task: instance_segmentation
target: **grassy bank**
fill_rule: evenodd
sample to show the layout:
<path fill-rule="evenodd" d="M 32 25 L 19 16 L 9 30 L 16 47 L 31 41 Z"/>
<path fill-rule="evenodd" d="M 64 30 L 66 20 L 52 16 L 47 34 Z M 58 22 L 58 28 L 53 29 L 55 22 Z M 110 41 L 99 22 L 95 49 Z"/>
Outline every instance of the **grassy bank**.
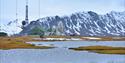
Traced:
<path fill-rule="evenodd" d="M 68 48 L 76 51 L 87 51 L 99 53 L 104 54 L 125 54 L 125 47 L 118 47 L 104 46 L 80 46 L 82 47 L 74 48 Z"/>
<path fill-rule="evenodd" d="M 25 48 L 32 49 L 30 48 L 35 49 L 41 49 L 54 48 L 50 46 L 36 46 L 32 44 L 28 44 L 24 42 L 30 41 L 34 41 L 31 39 L 35 37 L 29 37 L 31 36 L 26 37 L 28 36 L 24 36 L 22 37 L 0 37 L 0 49 L 16 49 L 23 48 L 27 49 Z"/>
<path fill-rule="evenodd" d="M 42 49 L 49 48 L 53 48 L 50 46 L 37 46 L 30 44 L 25 43 L 25 42 L 29 42 L 32 41 L 30 42 L 34 41 L 32 42 L 39 41 L 39 42 L 44 40 L 35 40 L 32 38 L 41 38 L 38 36 L 21 36 L 19 37 L 0 37 L 0 49 L 8 49 L 23 48 L 42 48 L 40 49 L 44 48 Z M 80 38 L 84 40 L 94 40 L 92 39 L 87 39 L 90 38 L 101 38 L 99 39 L 93 39 L 97 41 L 99 41 L 97 40 L 102 41 L 106 41 L 104 40 L 112 41 L 113 39 L 113 37 L 89 37 L 75 36 L 46 36 L 42 38 Z M 90 51 L 92 47 L 93 52 L 95 47 L 96 51 L 97 49 L 102 48 L 103 49 L 104 47 L 104 50 L 100 50 L 97 52 L 99 52 L 103 53 L 101 52 L 106 51 L 105 49 L 107 48 L 107 53 L 108 52 L 110 51 L 108 51 L 110 47 L 98 46 L 94 47 L 96 46 L 93 47 L 94 46 L 89 47 L 84 47 L 74 48 L 74 50 L 86 50 L 86 48 L 89 48 Z M 122 38 L 118 37 L 115 37 L 115 41 L 117 39 L 122 40 L 120 39 L 124 40 L 125 38 L 125 37 L 120 37 Z M 116 52 L 116 50 L 114 50 L 114 49 L 117 49 L 117 48 L 112 47 L 114 48 L 111 47 L 111 51 L 113 49 L 113 51 L 114 52 L 115 51 Z M 119 49 L 122 49 L 124 51 L 122 48 L 118 48 Z M 51 39 L 50 41 L 52 41 Z"/>

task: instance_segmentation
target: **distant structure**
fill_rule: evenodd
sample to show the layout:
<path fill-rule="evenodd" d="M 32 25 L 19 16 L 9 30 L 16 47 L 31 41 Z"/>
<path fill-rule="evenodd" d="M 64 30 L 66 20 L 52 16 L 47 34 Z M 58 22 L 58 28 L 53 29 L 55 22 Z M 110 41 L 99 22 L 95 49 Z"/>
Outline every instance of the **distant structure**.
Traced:
<path fill-rule="evenodd" d="M 23 29 L 29 24 L 28 13 L 28 0 L 26 0 L 26 11 L 24 12 L 26 12 L 25 16 L 26 14 L 25 19 L 26 20 L 22 21 L 22 29 Z"/>

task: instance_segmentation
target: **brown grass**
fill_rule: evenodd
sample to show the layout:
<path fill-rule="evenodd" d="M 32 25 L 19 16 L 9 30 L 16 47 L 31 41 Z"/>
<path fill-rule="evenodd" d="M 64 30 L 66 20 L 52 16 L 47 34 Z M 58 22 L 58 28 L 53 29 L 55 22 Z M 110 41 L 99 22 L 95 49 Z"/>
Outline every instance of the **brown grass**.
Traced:
<path fill-rule="evenodd" d="M 125 54 L 125 50 L 120 50 L 122 49 L 118 50 L 99 50 L 93 51 L 93 52 L 105 54 Z"/>
<path fill-rule="evenodd" d="M 24 36 L 22 37 L 0 37 L 0 49 L 10 49 L 23 48 L 36 48 L 43 49 L 47 48 L 51 48 L 53 47 L 45 46 L 36 46 L 32 44 L 28 44 L 24 42 L 31 41 L 32 41 L 32 39 L 33 37 L 28 36 Z"/>
<path fill-rule="evenodd" d="M 0 49 L 9 49 L 22 48 L 50 48 L 52 47 L 44 46 L 33 46 L 35 45 L 24 43 L 27 42 L 32 41 L 36 41 L 38 40 L 33 40 L 33 38 L 41 38 L 38 36 L 23 36 L 21 37 L 0 37 Z M 114 38 L 112 37 L 100 37 L 102 41 L 103 40 L 119 40 L 123 39 L 121 40 L 125 40 L 125 37 L 121 37 L 121 39 L 112 39 Z M 47 36 L 47 38 L 72 38 L 72 36 Z M 109 49 L 110 47 L 102 47 L 100 46 L 96 47 L 98 46 L 94 47 L 90 46 L 92 47 L 86 47 L 88 48 L 92 49 L 90 48 L 94 49 L 95 47 L 95 49 L 104 48 L 106 49 L 107 48 Z M 73 38 L 82 38 L 84 41 L 84 38 L 79 36 L 73 36 Z M 83 49 L 81 46 L 79 49 Z M 118 49 L 117 48 L 114 48 L 114 49 Z M 120 49 L 122 48 L 118 48 L 119 49 Z M 113 49 L 112 47 L 111 49 Z M 41 39 L 41 41 L 42 41 L 42 40 Z"/>
<path fill-rule="evenodd" d="M 78 51 L 87 51 L 99 53 L 106 54 L 125 54 L 125 47 L 118 47 L 104 46 L 82 46 L 84 47 L 72 48 L 68 48 L 70 49 Z"/>

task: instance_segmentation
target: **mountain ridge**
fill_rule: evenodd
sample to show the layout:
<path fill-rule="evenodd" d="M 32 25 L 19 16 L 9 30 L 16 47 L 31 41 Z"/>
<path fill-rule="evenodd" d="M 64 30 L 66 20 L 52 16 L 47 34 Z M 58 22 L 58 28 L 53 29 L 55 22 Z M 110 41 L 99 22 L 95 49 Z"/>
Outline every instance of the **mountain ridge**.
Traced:
<path fill-rule="evenodd" d="M 125 36 L 125 12 L 117 12 L 113 11 L 104 15 L 99 15 L 96 13 L 92 11 L 87 11 L 89 12 L 83 12 L 75 13 L 69 16 L 67 16 L 59 17 L 61 16 L 47 17 L 39 19 L 36 21 L 32 21 L 27 27 L 27 29 L 29 29 L 36 25 L 40 27 L 42 27 L 46 29 L 46 28 L 50 28 L 54 26 L 57 26 L 60 21 L 64 24 L 65 34 L 66 35 L 70 35 L 74 34 L 84 36 Z M 26 31 L 26 29 L 22 31 L 21 34 L 25 33 L 29 33 L 24 31 Z"/>
<path fill-rule="evenodd" d="M 22 31 L 18 34 L 23 35 L 27 34 L 31 32 L 32 28 L 36 27 L 36 26 L 44 29 L 55 28 L 53 27 L 58 28 L 59 28 L 59 22 L 62 22 L 62 25 L 64 29 L 63 33 L 64 31 L 63 35 L 74 35 L 89 36 L 125 36 L 125 11 L 121 12 L 118 12 L 112 11 L 109 13 L 104 14 L 102 15 L 103 14 L 98 14 L 92 11 L 87 11 L 89 12 L 77 12 L 70 14 L 72 15 L 65 16 L 61 16 L 61 17 L 57 15 L 58 16 L 52 16 L 48 17 L 40 18 L 35 21 L 31 21 L 26 28 L 22 30 Z"/>

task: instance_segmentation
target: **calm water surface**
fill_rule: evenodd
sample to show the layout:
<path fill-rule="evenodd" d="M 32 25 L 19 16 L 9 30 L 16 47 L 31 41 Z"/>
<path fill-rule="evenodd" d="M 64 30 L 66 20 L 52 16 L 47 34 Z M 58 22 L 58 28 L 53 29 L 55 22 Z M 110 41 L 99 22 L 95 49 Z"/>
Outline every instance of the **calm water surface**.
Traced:
<path fill-rule="evenodd" d="M 107 46 L 122 47 L 125 47 L 125 41 L 59 41 L 61 42 L 56 41 L 54 42 L 28 42 L 26 43 L 34 44 L 38 46 L 42 46 L 43 45 L 48 46 L 52 45 L 58 47 L 68 47 L 66 48 L 73 47 L 86 46 L 94 46 L 98 45 Z"/>
<path fill-rule="evenodd" d="M 52 45 L 57 47 L 58 48 L 50 49 L 18 49 L 4 50 L 0 50 L 0 63 L 125 63 L 125 55 L 119 55 L 111 54 L 113 55 L 105 54 L 101 54 L 95 53 L 84 51 L 78 51 L 68 50 L 69 47 L 77 47 L 82 46 L 99 45 L 115 46 L 120 47 L 118 46 L 125 47 L 125 41 L 118 42 L 114 41 L 108 42 L 109 41 L 104 42 L 88 41 L 90 42 L 86 41 L 82 41 L 72 42 L 69 41 L 65 42 L 61 41 L 63 42 L 32 42 L 32 44 L 34 44 L 38 46 L 45 45 Z"/>

